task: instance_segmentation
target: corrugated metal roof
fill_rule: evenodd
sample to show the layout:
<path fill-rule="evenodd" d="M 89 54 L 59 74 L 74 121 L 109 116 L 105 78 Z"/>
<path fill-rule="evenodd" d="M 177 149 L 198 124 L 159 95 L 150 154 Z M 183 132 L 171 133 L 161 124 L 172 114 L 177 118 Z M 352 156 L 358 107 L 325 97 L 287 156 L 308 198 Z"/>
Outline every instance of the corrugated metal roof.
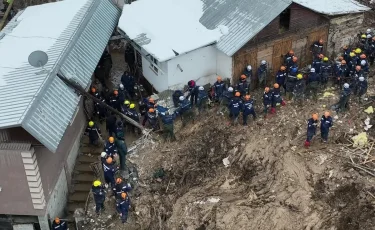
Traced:
<path fill-rule="evenodd" d="M 216 47 L 230 57 L 241 48 L 284 10 L 291 4 L 292 0 L 201 0 L 204 4 L 204 13 L 199 21 L 209 29 L 215 29 L 220 25 L 224 25 L 228 27 L 229 31 L 228 35 L 223 35 L 220 40 L 216 45 Z"/>
<path fill-rule="evenodd" d="M 22 150 L 20 151 L 24 150 L 26 151 L 31 149 L 31 143 L 18 143 L 13 142 L 9 143 L 0 143 L 0 150 Z"/>
<path fill-rule="evenodd" d="M 361 4 L 358 2 L 354 0 L 313 0 L 315 1 L 307 0 L 294 0 L 292 1 L 314 11 L 318 13 L 319 13 L 327 15 L 340 15 L 345 14 L 358 13 L 371 10 L 371 8 Z"/>
<path fill-rule="evenodd" d="M 50 72 L 35 75 L 36 70 L 27 63 L 21 67 L 11 72 L 6 78 L 7 85 L 4 87 L 0 87 L 0 108 L 9 108 L 0 114 L 0 128 L 16 126 L 21 126 L 31 134 L 51 151 L 55 152 L 61 139 L 75 112 L 80 98 L 55 75 L 60 70 L 67 78 L 72 78 L 86 89 L 89 86 L 93 72 L 112 33 L 117 24 L 120 13 L 119 9 L 109 0 L 87 0 L 86 4 L 79 11 L 59 38 L 48 52 L 49 60 L 44 68 Z M 8 25 L 6 30 L 11 30 L 10 26 L 18 24 L 13 19 Z"/>

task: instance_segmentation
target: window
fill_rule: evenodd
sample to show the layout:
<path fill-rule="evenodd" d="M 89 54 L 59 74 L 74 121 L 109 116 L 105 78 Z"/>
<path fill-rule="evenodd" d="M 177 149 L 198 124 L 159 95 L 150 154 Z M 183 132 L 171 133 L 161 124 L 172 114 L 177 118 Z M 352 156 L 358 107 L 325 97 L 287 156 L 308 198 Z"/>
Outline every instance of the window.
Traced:
<path fill-rule="evenodd" d="M 280 15 L 280 23 L 279 32 L 282 33 L 289 30 L 290 22 L 291 11 L 289 7 L 288 9 L 284 10 Z"/>
<path fill-rule="evenodd" d="M 150 66 L 151 70 L 153 70 L 153 71 L 157 76 L 158 74 L 158 68 L 155 66 L 158 65 L 158 61 L 152 56 L 150 56 L 151 61 Z"/>

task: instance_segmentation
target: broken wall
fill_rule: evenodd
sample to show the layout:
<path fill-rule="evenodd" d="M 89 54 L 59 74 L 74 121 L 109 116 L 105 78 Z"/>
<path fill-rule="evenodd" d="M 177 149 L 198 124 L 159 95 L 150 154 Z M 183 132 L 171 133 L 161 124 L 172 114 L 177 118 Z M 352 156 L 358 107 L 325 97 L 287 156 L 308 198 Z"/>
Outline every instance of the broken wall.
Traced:
<path fill-rule="evenodd" d="M 364 13 L 358 14 L 350 14 L 331 18 L 330 23 L 328 40 L 327 47 L 327 53 L 330 58 L 334 58 L 338 56 L 341 52 L 344 45 L 348 45 L 353 44 L 356 40 L 358 32 L 365 32 L 367 28 L 365 27 L 364 23 Z"/>

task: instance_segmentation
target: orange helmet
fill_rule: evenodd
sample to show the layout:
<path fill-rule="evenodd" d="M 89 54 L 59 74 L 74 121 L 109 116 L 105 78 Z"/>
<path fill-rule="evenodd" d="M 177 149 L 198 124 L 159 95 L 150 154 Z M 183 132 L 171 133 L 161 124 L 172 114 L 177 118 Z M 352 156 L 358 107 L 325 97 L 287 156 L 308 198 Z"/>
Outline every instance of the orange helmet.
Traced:
<path fill-rule="evenodd" d="M 292 50 L 290 50 L 289 53 L 290 55 L 294 55 L 294 51 Z"/>
<path fill-rule="evenodd" d="M 339 56 L 338 59 L 340 61 L 344 60 L 345 59 L 341 56 Z"/>
<path fill-rule="evenodd" d="M 375 36 L 371 39 L 375 41 Z"/>
<path fill-rule="evenodd" d="M 270 88 L 269 87 L 265 87 L 265 92 L 269 92 Z"/>
<path fill-rule="evenodd" d="M 149 108 L 148 112 L 152 113 L 156 111 L 152 108 Z"/>
<path fill-rule="evenodd" d="M 236 92 L 235 95 L 236 97 L 240 97 L 240 92 Z"/>
<path fill-rule="evenodd" d="M 128 195 L 124 192 L 122 192 L 121 195 L 122 199 L 125 199 L 127 196 Z"/>
<path fill-rule="evenodd" d="M 108 157 L 106 160 L 106 163 L 111 164 L 113 161 L 112 157 Z"/>
<path fill-rule="evenodd" d="M 274 88 L 278 89 L 279 87 L 279 85 L 280 84 L 276 83 L 272 86 L 274 86 Z"/>
<path fill-rule="evenodd" d="M 120 177 L 116 179 L 116 184 L 120 184 L 122 181 L 122 179 Z"/>
<path fill-rule="evenodd" d="M 323 39 L 320 39 L 319 42 L 321 44 L 323 44 Z"/>
<path fill-rule="evenodd" d="M 360 57 L 362 59 L 366 59 L 366 55 L 365 54 L 361 54 Z"/>
<path fill-rule="evenodd" d="M 250 100 L 251 96 L 250 95 L 246 95 L 245 98 L 245 100 Z"/>
<path fill-rule="evenodd" d="M 96 88 L 94 87 L 92 87 L 91 90 L 92 93 L 95 93 L 96 92 Z"/>
<path fill-rule="evenodd" d="M 154 103 L 154 99 L 153 98 L 149 98 L 149 102 L 152 103 Z"/>
<path fill-rule="evenodd" d="M 344 50 L 348 49 L 348 45 L 344 45 L 343 48 L 344 49 L 346 49 Z"/>
<path fill-rule="evenodd" d="M 57 225 L 58 223 L 59 225 L 60 221 L 59 217 L 55 217 L 55 218 L 54 220 Z"/>
<path fill-rule="evenodd" d="M 114 143 L 114 137 L 110 136 L 112 137 L 108 137 L 110 138 L 108 139 L 110 143 Z"/>
<path fill-rule="evenodd" d="M 361 70 L 361 66 L 358 65 L 355 67 L 356 71 L 360 71 Z"/>
<path fill-rule="evenodd" d="M 295 62 L 299 59 L 295 56 L 292 58 L 293 62 Z"/>
<path fill-rule="evenodd" d="M 118 91 L 116 90 L 113 91 L 114 95 L 118 95 Z"/>
<path fill-rule="evenodd" d="M 324 115 L 326 118 L 330 116 L 330 112 L 328 111 L 327 110 L 324 114 Z"/>
<path fill-rule="evenodd" d="M 222 79 L 219 75 L 217 78 L 217 81 L 221 82 L 222 80 Z"/>
<path fill-rule="evenodd" d="M 242 80 L 246 79 L 246 75 L 241 75 L 240 79 Z"/>
<path fill-rule="evenodd" d="M 319 58 L 322 58 L 320 59 L 324 58 L 324 55 L 323 54 L 319 54 Z"/>
<path fill-rule="evenodd" d="M 341 62 L 342 65 L 345 65 L 346 63 L 345 59 L 344 61 L 343 59 Z"/>
<path fill-rule="evenodd" d="M 286 67 L 285 66 L 281 66 L 280 69 L 281 71 L 285 71 L 286 69 Z"/>
<path fill-rule="evenodd" d="M 316 113 L 315 112 L 312 116 L 313 120 L 318 120 L 318 114 Z"/>

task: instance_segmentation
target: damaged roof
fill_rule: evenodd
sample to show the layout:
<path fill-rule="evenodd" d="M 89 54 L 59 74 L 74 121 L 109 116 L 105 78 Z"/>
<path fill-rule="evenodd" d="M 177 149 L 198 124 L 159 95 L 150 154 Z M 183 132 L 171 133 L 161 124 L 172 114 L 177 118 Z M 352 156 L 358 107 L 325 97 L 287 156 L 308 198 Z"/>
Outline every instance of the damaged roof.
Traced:
<path fill-rule="evenodd" d="M 138 0 L 132 3 L 124 5 L 122 15 L 119 21 L 119 28 L 132 40 L 153 56 L 160 62 L 165 61 L 187 52 L 212 44 L 216 43 L 217 48 L 230 57 L 259 32 L 292 3 L 292 0 L 161 0 L 157 1 L 153 0 Z"/>
<path fill-rule="evenodd" d="M 300 0 L 294 0 L 292 1 L 307 8 L 318 13 L 319 13 L 327 15 L 338 15 L 364 12 L 370 10 L 370 8 L 354 0 Z"/>
<path fill-rule="evenodd" d="M 218 43 L 216 44 L 217 48 L 230 57 L 235 53 L 257 34 L 283 11 L 293 2 L 290 0 L 202 0 L 204 4 L 204 13 L 200 20 L 203 25 L 209 29 L 213 29 L 221 25 L 228 27 L 229 33 L 222 36 Z"/>
<path fill-rule="evenodd" d="M 76 93 L 62 82 L 56 75 L 59 72 L 78 83 L 84 88 L 88 87 L 91 82 L 91 77 L 113 31 L 116 26 L 120 13 L 117 7 L 109 0 L 66 0 L 51 3 L 28 7 L 15 16 L 0 33 L 0 52 L 7 54 L 0 56 L 0 128 L 22 127 L 35 138 L 51 151 L 55 152 L 67 128 L 71 123 L 77 111 L 80 98 Z M 48 61 L 41 69 L 29 65 L 28 58 L 31 53 L 38 50 L 43 51 L 48 55 Z"/>

